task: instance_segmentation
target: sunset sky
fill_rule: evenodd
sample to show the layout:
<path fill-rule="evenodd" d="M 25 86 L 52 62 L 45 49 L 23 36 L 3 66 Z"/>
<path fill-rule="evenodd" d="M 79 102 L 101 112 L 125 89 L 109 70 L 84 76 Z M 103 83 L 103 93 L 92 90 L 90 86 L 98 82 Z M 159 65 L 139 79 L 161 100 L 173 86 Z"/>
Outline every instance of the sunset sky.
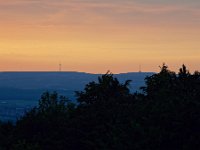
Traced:
<path fill-rule="evenodd" d="M 140 63 L 143 71 L 160 71 L 158 66 L 165 62 L 173 70 L 178 70 L 179 66 L 184 63 L 189 67 L 191 71 L 200 70 L 200 0 L 0 0 L 0 71 L 57 71 L 59 63 L 62 63 L 62 69 L 66 71 L 81 71 L 93 73 L 104 73 L 110 69 L 113 73 L 138 71 Z"/>

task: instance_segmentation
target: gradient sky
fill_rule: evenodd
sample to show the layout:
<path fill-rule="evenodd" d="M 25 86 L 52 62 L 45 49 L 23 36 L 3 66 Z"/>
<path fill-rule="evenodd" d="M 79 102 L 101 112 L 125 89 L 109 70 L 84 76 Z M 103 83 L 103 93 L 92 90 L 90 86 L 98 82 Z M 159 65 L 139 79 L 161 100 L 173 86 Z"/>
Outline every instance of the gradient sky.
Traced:
<path fill-rule="evenodd" d="M 46 71 L 50 70 L 54 71 L 58 70 L 58 65 L 61 61 L 64 71 L 80 71 L 96 73 L 104 73 L 110 69 L 113 73 L 138 71 L 140 63 L 143 71 L 158 71 L 160 66 L 164 61 L 172 70 L 176 70 L 184 63 L 192 70 L 200 70 L 200 0 L 0 0 L 0 71 Z"/>

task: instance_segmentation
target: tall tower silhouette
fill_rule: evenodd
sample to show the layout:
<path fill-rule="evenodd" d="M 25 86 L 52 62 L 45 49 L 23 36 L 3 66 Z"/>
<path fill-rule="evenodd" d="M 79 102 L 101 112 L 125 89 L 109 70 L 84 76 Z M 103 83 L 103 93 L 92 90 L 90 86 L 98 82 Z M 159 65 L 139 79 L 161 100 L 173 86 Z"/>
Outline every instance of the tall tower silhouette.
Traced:
<path fill-rule="evenodd" d="M 62 72 L 62 65 L 63 64 L 59 63 L 59 72 Z"/>
<path fill-rule="evenodd" d="M 139 73 L 141 73 L 142 72 L 141 63 L 139 66 Z"/>

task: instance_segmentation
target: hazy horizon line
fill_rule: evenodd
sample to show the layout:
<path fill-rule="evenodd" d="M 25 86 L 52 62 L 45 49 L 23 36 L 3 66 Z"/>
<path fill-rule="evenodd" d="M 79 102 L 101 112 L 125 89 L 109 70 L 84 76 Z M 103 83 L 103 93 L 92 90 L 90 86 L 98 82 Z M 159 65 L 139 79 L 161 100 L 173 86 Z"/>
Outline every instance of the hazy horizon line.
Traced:
<path fill-rule="evenodd" d="M 55 71 L 51 70 L 47 71 L 37 71 L 33 70 L 23 71 L 18 71 L 12 70 L 14 71 L 0 71 L 0 73 L 79 73 L 94 74 L 105 74 L 109 72 L 112 74 L 121 74 L 136 73 L 157 73 L 153 71 L 138 71 L 124 72 L 120 72 L 114 73 L 111 71 L 105 71 L 105 73 L 94 73 L 90 72 L 78 71 L 64 71 L 66 70 L 62 71 Z"/>

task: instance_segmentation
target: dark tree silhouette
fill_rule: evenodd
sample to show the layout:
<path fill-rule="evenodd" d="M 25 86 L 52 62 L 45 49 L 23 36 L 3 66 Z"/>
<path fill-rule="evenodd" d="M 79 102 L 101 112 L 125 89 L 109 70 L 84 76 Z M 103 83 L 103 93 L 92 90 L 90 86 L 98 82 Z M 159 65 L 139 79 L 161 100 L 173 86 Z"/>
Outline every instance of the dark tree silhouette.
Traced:
<path fill-rule="evenodd" d="M 138 93 L 130 94 L 128 86 L 130 81 L 121 84 L 112 74 L 108 73 L 98 78 L 98 82 L 91 82 L 85 86 L 84 91 L 76 92 L 78 104 L 74 104 L 64 97 L 60 97 L 57 93 L 44 93 L 39 101 L 39 105 L 28 112 L 23 117 L 19 119 L 15 125 L 8 123 L 0 123 L 0 149 L 5 150 L 66 150 L 127 150 L 169 150 L 174 149 L 179 150 L 200 149 L 200 74 L 197 70 L 193 74 L 189 72 L 185 65 L 181 67 L 178 74 L 169 70 L 164 63 L 159 73 L 146 78 L 146 86 L 142 88 L 144 93 Z"/>
<path fill-rule="evenodd" d="M 117 78 L 114 78 L 112 74 L 108 72 L 108 73 L 98 78 L 98 83 L 94 82 L 90 82 L 90 83 L 86 85 L 85 90 L 81 92 L 76 92 L 77 97 L 77 101 L 82 104 L 92 104 L 98 102 L 103 102 L 110 99 L 110 98 L 114 99 L 113 98 L 121 97 L 129 95 L 129 91 L 130 92 L 128 87 L 131 81 L 132 80 L 128 80 L 123 84 L 120 83 Z"/>

